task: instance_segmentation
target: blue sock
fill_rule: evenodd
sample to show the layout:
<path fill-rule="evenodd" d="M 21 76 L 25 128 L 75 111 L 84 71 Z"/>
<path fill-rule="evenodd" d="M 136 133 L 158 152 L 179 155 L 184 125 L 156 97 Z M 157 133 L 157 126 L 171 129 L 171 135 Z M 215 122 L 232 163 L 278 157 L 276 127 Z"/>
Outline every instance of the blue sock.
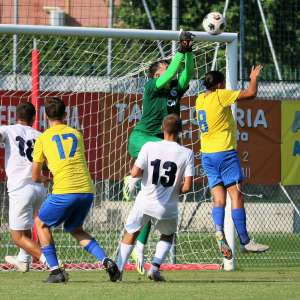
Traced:
<path fill-rule="evenodd" d="M 216 231 L 224 231 L 224 224 L 225 208 L 223 207 L 213 207 L 212 210 L 212 217 L 215 225 Z"/>
<path fill-rule="evenodd" d="M 95 239 L 93 239 L 83 248 L 92 255 L 97 258 L 97 260 L 102 262 L 105 257 L 107 257 L 106 253 L 105 252 L 101 246 L 99 245 Z"/>
<path fill-rule="evenodd" d="M 236 208 L 238 209 L 233 209 L 231 213 L 232 213 L 232 218 L 241 243 L 243 245 L 249 243 L 250 239 L 248 235 L 247 229 L 246 226 L 246 216 L 245 209 L 243 208 Z"/>
<path fill-rule="evenodd" d="M 56 253 L 55 245 L 53 244 L 51 244 L 47 246 L 41 248 L 41 250 L 46 259 L 47 263 L 51 270 L 60 268 L 59 267 L 59 265 Z"/>

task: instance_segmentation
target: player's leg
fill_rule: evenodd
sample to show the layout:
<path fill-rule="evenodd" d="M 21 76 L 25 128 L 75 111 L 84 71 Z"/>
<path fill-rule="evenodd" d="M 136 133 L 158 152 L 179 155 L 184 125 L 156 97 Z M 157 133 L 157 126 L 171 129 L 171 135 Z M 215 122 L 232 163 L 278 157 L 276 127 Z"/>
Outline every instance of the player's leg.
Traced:
<path fill-rule="evenodd" d="M 93 194 L 73 194 L 74 205 L 72 207 L 72 211 L 66 218 L 64 223 L 64 227 L 65 231 L 70 233 L 79 243 L 83 248 L 86 251 L 95 257 L 98 261 L 102 263 L 106 270 L 109 276 L 110 280 L 114 282 L 120 279 L 121 275 L 115 262 L 109 258 L 106 254 L 104 250 L 93 237 L 83 230 L 82 226 L 90 209 L 93 202 L 94 196 Z"/>
<path fill-rule="evenodd" d="M 137 235 L 139 234 L 139 231 L 131 232 L 133 231 L 129 232 L 125 231 L 125 233 L 120 243 L 119 248 L 117 260 L 117 264 L 120 271 L 121 272 L 125 271 L 124 270 L 124 268 L 127 262 L 129 257 L 133 250 Z"/>
<path fill-rule="evenodd" d="M 151 228 L 151 220 L 144 225 L 139 234 L 137 238 L 136 244 L 133 251 L 132 252 L 132 257 L 134 260 L 136 265 L 136 269 L 142 276 L 145 272 L 144 267 L 144 250 L 150 234 Z"/>
<path fill-rule="evenodd" d="M 246 221 L 246 214 L 244 206 L 244 201 L 243 196 L 241 192 L 241 183 L 243 179 L 243 176 L 237 152 L 234 150 L 225 152 L 224 160 L 221 166 L 222 172 L 222 177 L 225 186 L 230 196 L 231 200 L 232 209 L 231 213 L 234 224 L 239 237 L 240 242 L 241 246 L 241 250 L 247 252 L 263 252 L 269 249 L 269 247 L 265 245 L 259 244 L 253 241 L 251 241 L 247 230 Z"/>
<path fill-rule="evenodd" d="M 150 217 L 143 214 L 142 208 L 138 200 L 137 200 L 131 210 L 128 216 L 125 224 L 125 228 L 126 232 L 120 243 L 118 256 L 117 263 L 120 270 L 122 272 L 127 261 L 134 247 L 134 244 L 139 233 L 141 228 L 150 220 Z"/>
<path fill-rule="evenodd" d="M 215 235 L 219 248 L 225 258 L 230 259 L 232 258 L 232 251 L 227 243 L 226 238 L 224 232 L 224 219 L 225 215 L 226 195 L 226 190 L 224 186 L 219 167 L 221 155 L 213 153 L 208 154 L 202 154 L 202 165 L 207 176 L 209 185 L 213 199 L 212 217 L 214 222 L 216 232 Z"/>
<path fill-rule="evenodd" d="M 164 261 L 171 248 L 175 232 L 177 228 L 177 219 L 171 219 L 167 220 L 159 220 L 156 224 L 156 229 L 161 233 L 160 239 L 157 244 L 155 253 L 151 263 L 151 266 L 148 272 L 148 278 L 155 281 L 165 281 L 165 279 L 160 273 L 160 267 Z"/>
<path fill-rule="evenodd" d="M 40 209 L 38 217 L 36 219 L 36 223 L 37 231 L 39 239 L 41 245 L 41 249 L 46 259 L 48 265 L 50 269 L 50 273 L 46 281 L 46 282 L 51 283 L 57 283 L 64 282 L 68 281 L 68 277 L 64 270 L 60 268 L 57 256 L 55 245 L 50 228 L 55 227 L 62 223 L 71 213 L 73 204 L 72 200 L 66 199 L 65 195 L 48 195 L 47 199 L 44 202 Z"/>
<path fill-rule="evenodd" d="M 31 256 L 39 260 L 43 263 L 47 262 L 45 258 L 41 252 L 40 247 L 31 238 L 31 229 L 33 225 L 33 220 L 34 202 L 36 197 L 35 190 L 32 185 L 26 185 L 26 186 L 9 194 L 9 220 L 11 237 L 16 245 L 21 248 L 18 256 L 6 256 L 5 259 L 8 263 L 15 265 L 17 269 L 24 272 L 29 270 L 29 265 L 31 260 Z"/>
<path fill-rule="evenodd" d="M 148 222 L 143 228 L 137 238 L 136 246 L 132 252 L 132 257 L 135 262 L 137 271 L 142 275 L 145 273 L 144 266 L 144 251 L 146 243 L 147 243 L 151 228 L 151 222 Z M 145 143 L 151 141 L 161 141 L 162 139 L 156 136 L 151 136 L 137 130 L 133 130 L 129 138 L 128 145 L 128 151 L 131 158 L 131 169 L 134 163 L 134 162 L 138 155 L 140 150 Z M 140 178 L 133 178 L 129 175 L 126 179 L 127 184 L 124 184 L 124 188 L 128 190 L 134 191 Z M 123 189 L 123 194 L 126 195 L 126 193 Z M 129 196 L 126 197 L 129 199 Z"/>

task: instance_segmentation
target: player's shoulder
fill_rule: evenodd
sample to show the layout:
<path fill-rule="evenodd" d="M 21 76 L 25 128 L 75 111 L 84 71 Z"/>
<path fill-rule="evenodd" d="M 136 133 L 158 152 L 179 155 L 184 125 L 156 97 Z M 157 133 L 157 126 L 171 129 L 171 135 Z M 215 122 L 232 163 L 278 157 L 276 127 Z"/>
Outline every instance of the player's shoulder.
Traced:
<path fill-rule="evenodd" d="M 149 150 L 150 148 L 150 150 L 158 146 L 161 141 L 154 141 L 156 142 L 152 141 L 149 141 L 145 143 L 142 147 L 144 150 Z"/>
<path fill-rule="evenodd" d="M 157 78 L 152 78 L 150 79 L 146 82 L 144 87 L 145 91 L 154 89 L 156 86 L 156 84 Z"/>
<path fill-rule="evenodd" d="M 189 148 L 185 146 L 181 145 L 178 144 L 178 146 L 181 148 L 179 149 L 187 155 L 185 156 L 189 156 L 193 155 L 193 150 L 192 150 Z"/>
<path fill-rule="evenodd" d="M 196 99 L 196 104 L 197 104 L 202 101 L 204 100 L 205 93 L 203 92 L 199 94 Z"/>

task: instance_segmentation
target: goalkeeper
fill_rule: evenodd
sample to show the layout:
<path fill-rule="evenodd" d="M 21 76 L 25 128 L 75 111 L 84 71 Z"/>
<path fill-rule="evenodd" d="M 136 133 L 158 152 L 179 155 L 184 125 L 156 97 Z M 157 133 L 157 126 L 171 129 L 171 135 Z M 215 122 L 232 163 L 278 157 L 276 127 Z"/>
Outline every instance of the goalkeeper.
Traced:
<path fill-rule="evenodd" d="M 180 115 L 180 100 L 189 87 L 189 82 L 193 75 L 194 71 L 194 59 L 192 49 L 192 41 L 193 35 L 189 32 L 182 31 L 180 35 L 179 47 L 171 61 L 165 60 L 156 61 L 149 66 L 149 80 L 145 85 L 142 103 L 143 107 L 143 111 L 141 119 L 130 134 L 128 142 L 128 151 L 131 158 L 131 167 L 132 167 L 142 147 L 146 142 L 153 141 L 161 141 L 163 137 L 161 126 L 164 117 L 172 113 Z M 151 222 L 148 222 L 143 228 L 137 238 L 135 250 L 132 255 L 136 262 L 136 268 L 139 273 L 144 274 L 144 248 L 148 238 L 151 227 Z M 129 200 L 135 188 L 135 184 L 141 179 L 129 176 L 124 177 L 124 185 L 123 192 L 125 200 Z M 181 67 L 184 62 L 184 67 L 181 72 Z M 179 77 L 175 76 L 179 73 Z"/>

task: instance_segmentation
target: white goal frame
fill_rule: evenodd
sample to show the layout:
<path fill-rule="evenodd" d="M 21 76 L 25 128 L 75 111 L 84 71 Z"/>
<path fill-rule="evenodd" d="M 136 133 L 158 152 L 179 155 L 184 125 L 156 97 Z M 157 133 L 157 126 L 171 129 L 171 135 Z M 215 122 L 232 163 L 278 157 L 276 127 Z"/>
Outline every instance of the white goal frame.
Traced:
<path fill-rule="evenodd" d="M 65 36 L 79 36 L 99 38 L 118 38 L 156 40 L 178 41 L 180 32 L 179 31 L 159 30 L 129 29 L 97 28 L 74 27 L 58 26 L 21 25 L 4 24 L 0 24 L 0 33 L 21 34 L 25 34 L 36 35 L 34 34 Z M 231 89 L 237 89 L 237 44 L 238 37 L 237 33 L 223 33 L 219 35 L 210 35 L 205 32 L 191 31 L 195 36 L 195 41 L 212 42 L 222 42 L 226 43 L 226 88 Z M 231 201 L 227 201 L 225 221 L 225 232 L 227 240 L 233 252 L 233 260 L 231 261 L 224 259 L 224 270 L 235 270 L 235 254 L 234 231 L 234 226 L 231 217 Z M 233 113 L 235 117 L 235 107 L 233 107 Z"/>

